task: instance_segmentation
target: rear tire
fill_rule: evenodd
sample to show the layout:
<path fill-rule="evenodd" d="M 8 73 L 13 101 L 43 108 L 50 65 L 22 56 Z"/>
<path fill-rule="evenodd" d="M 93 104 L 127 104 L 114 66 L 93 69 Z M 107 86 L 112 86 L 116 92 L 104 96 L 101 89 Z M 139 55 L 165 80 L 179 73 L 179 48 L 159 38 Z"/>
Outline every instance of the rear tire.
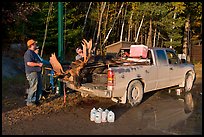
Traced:
<path fill-rule="evenodd" d="M 143 96 L 143 87 L 142 83 L 138 80 L 135 80 L 131 82 L 128 87 L 127 97 L 129 104 L 133 105 L 131 106 L 136 106 L 140 104 L 142 100 Z"/>

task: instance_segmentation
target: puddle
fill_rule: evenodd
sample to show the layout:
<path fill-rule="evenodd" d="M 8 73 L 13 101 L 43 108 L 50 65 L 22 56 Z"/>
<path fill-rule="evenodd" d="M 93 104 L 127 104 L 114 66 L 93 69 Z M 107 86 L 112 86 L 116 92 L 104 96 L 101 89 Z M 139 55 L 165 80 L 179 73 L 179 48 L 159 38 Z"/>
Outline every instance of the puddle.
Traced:
<path fill-rule="evenodd" d="M 178 125 L 183 127 L 181 128 L 185 128 L 185 123 L 193 113 L 194 111 L 194 100 L 192 95 L 189 91 L 182 100 L 174 97 L 168 96 L 168 98 L 166 97 L 158 97 L 158 95 L 154 95 L 138 106 L 134 107 L 128 106 L 130 105 L 117 104 L 110 106 L 108 109 L 113 111 L 115 114 L 115 119 L 116 117 L 115 123 L 119 124 L 120 125 L 128 125 L 128 129 L 124 128 L 124 126 L 118 127 L 120 131 L 120 128 L 125 131 L 126 130 L 131 130 L 135 132 L 134 129 L 141 130 L 141 131 L 147 129 L 155 129 L 163 132 L 169 134 L 182 134 L 177 130 L 179 129 L 174 128 Z M 186 127 L 187 130 L 190 127 Z M 190 130 L 194 130 L 193 128 Z"/>

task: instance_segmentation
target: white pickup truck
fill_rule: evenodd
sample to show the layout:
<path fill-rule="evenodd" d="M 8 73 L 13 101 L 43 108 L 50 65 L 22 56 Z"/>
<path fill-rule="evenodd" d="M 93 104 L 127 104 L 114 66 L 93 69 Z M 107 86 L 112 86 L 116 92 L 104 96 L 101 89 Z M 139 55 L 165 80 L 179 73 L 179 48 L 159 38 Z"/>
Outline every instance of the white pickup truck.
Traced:
<path fill-rule="evenodd" d="M 80 88 L 76 88 L 70 81 L 62 80 L 68 88 L 81 92 L 83 95 L 88 94 L 94 95 L 100 97 L 112 98 L 117 99 L 119 103 L 130 103 L 132 106 L 140 104 L 145 93 L 166 88 L 183 88 L 187 92 L 191 90 L 195 80 L 196 76 L 194 69 L 194 65 L 189 63 L 183 63 L 178 57 L 174 50 L 167 48 L 159 48 L 155 47 L 153 48 L 148 48 L 147 57 L 146 59 L 136 59 L 135 62 L 133 58 L 122 59 L 124 60 L 119 63 L 115 63 L 102 65 L 86 65 L 83 69 L 87 71 L 83 77 Z"/>

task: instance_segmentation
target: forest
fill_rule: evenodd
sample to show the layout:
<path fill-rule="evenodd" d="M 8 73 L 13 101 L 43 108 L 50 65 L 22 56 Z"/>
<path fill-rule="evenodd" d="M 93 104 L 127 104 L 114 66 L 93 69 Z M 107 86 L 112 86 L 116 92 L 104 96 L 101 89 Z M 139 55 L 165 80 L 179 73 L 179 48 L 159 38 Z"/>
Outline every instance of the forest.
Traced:
<path fill-rule="evenodd" d="M 92 39 L 98 54 L 102 54 L 106 52 L 104 47 L 113 43 L 120 41 L 134 42 L 140 44 L 144 44 L 150 47 L 172 47 L 177 49 L 178 53 L 183 53 L 187 54 L 189 46 L 192 46 L 202 40 L 202 2 L 62 2 L 63 8 L 63 41 L 64 53 L 66 57 L 72 59 L 75 55 L 75 49 L 81 45 L 82 39 Z M 4 50 L 8 49 L 9 45 L 13 43 L 18 43 L 25 44 L 28 39 L 34 39 L 38 41 L 39 46 L 44 47 L 43 54 L 50 54 L 52 51 L 57 53 L 58 47 L 58 5 L 60 2 L 2 2 L 2 38 L 2 49 Z"/>

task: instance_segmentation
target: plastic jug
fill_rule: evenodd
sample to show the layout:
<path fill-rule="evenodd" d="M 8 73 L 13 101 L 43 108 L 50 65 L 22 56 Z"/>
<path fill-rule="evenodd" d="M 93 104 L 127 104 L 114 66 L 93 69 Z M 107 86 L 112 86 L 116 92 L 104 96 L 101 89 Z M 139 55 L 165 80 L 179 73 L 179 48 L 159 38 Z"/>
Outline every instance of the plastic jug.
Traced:
<path fill-rule="evenodd" d="M 102 112 L 102 117 L 101 122 L 107 122 L 107 118 L 109 110 L 108 112 L 107 108 L 106 110 Z"/>
<path fill-rule="evenodd" d="M 95 121 L 95 117 L 97 110 L 94 108 L 93 108 L 90 113 L 90 121 Z"/>
<path fill-rule="evenodd" d="M 97 111 L 101 113 L 103 112 L 103 109 L 102 108 L 98 108 Z"/>
<path fill-rule="evenodd" d="M 95 123 L 101 123 L 101 112 L 99 111 L 97 111 L 95 115 Z"/>
<path fill-rule="evenodd" d="M 108 114 L 107 121 L 110 122 L 114 122 L 115 118 L 115 115 L 113 111 L 109 111 Z"/>

